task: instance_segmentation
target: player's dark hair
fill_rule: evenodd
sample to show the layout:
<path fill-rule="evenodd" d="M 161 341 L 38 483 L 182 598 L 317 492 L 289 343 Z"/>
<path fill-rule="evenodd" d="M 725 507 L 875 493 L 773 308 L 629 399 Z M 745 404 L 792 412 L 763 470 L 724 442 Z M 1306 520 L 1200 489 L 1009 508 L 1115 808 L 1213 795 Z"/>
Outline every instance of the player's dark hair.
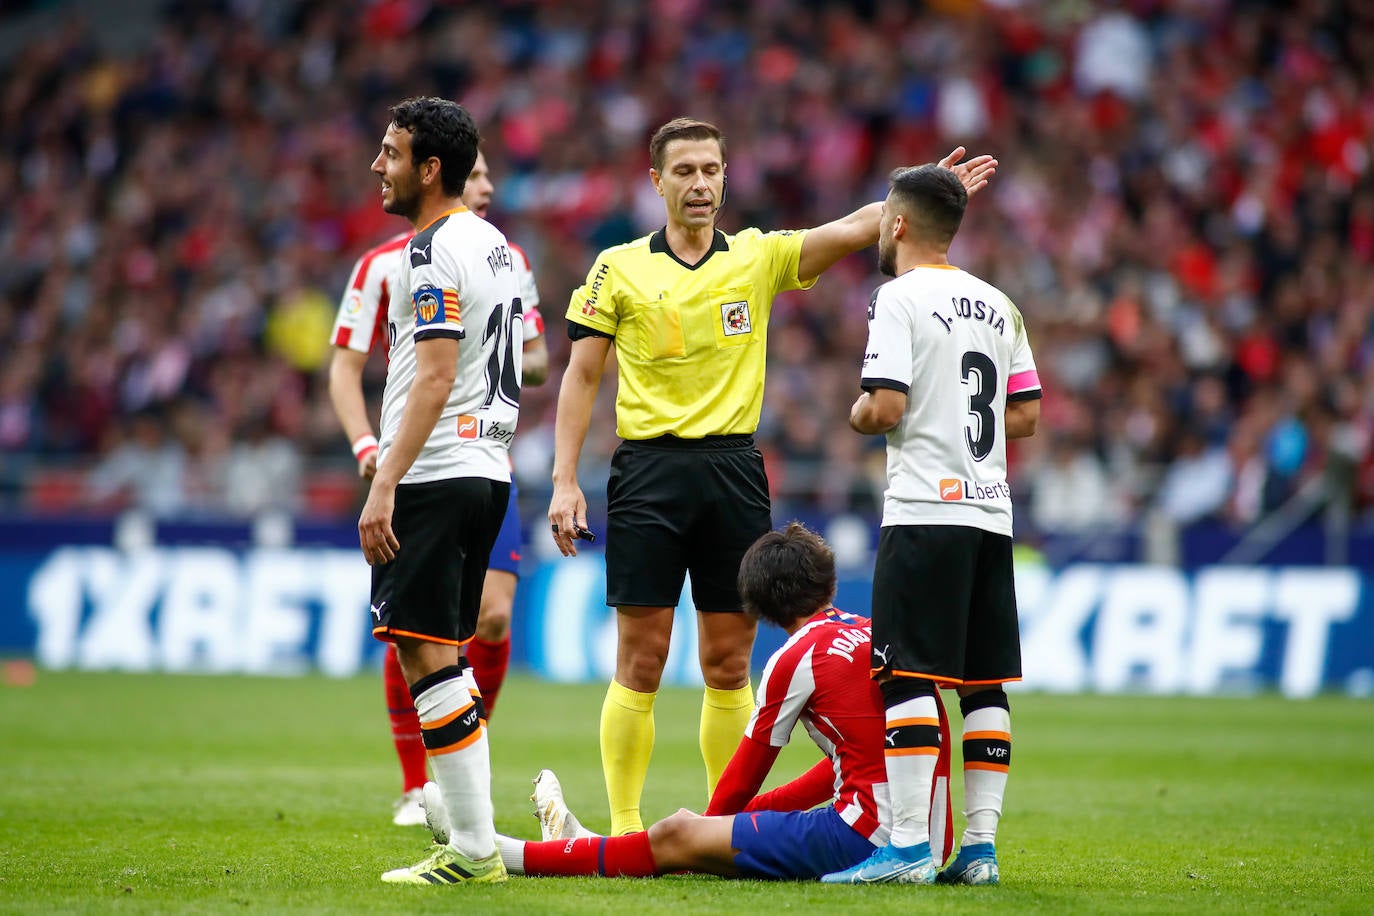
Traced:
<path fill-rule="evenodd" d="M 725 157 L 726 143 L 721 131 L 714 125 L 703 121 L 687 118 L 677 118 L 662 125 L 652 136 L 649 147 L 651 166 L 655 171 L 662 172 L 665 164 L 665 151 L 668 143 L 677 140 L 715 140 L 719 145 L 722 161 Z"/>
<path fill-rule="evenodd" d="M 763 535 L 750 547 L 742 559 L 738 576 L 738 585 L 745 611 L 755 617 L 784 627 L 799 617 L 807 617 L 828 606 L 834 597 L 837 584 L 834 556 L 826 542 L 817 534 L 795 520 L 782 531 L 773 531 Z"/>
<path fill-rule="evenodd" d="M 459 197 L 476 160 L 480 140 L 479 133 L 471 116 L 461 105 L 446 99 L 431 97 L 416 97 L 403 100 L 390 108 L 393 124 L 411 134 L 412 163 L 416 166 L 432 157 L 439 159 L 441 164 L 441 185 L 446 196 Z"/>
<path fill-rule="evenodd" d="M 959 229 L 968 200 L 967 193 L 958 177 L 953 171 L 934 164 L 926 164 L 918 166 L 899 168 L 890 175 L 891 201 L 910 222 L 919 234 L 929 240 L 947 247 Z"/>

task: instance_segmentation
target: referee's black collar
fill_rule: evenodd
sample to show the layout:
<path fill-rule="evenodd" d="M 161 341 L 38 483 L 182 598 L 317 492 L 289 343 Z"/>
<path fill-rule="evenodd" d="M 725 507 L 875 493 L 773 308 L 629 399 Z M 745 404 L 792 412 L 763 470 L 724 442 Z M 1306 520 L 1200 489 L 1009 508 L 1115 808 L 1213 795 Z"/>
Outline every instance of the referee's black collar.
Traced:
<path fill-rule="evenodd" d="M 667 243 L 666 226 L 652 234 L 650 239 L 649 248 L 652 253 L 662 253 L 666 254 L 682 266 L 690 270 L 695 270 L 707 262 L 717 251 L 728 251 L 729 247 L 724 233 L 717 229 L 713 231 L 713 238 L 711 246 L 701 260 L 694 264 L 690 264 L 684 261 L 673 252 Z"/>

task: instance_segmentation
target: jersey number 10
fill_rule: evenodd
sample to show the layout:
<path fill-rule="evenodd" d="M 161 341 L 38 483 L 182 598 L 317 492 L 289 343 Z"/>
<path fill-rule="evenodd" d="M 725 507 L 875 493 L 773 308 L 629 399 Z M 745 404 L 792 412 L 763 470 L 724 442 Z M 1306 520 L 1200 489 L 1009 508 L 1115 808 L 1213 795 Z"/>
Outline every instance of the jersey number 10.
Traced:
<path fill-rule="evenodd" d="M 491 311 L 483 336 L 483 346 L 496 339 L 486 366 L 486 392 L 483 407 L 489 407 L 498 396 L 507 404 L 518 408 L 521 389 L 521 379 L 513 358 L 513 351 L 517 337 L 524 336 L 518 332 L 523 330 L 523 308 L 521 298 L 516 296 L 512 301 L 509 316 L 504 305 L 499 305 Z"/>

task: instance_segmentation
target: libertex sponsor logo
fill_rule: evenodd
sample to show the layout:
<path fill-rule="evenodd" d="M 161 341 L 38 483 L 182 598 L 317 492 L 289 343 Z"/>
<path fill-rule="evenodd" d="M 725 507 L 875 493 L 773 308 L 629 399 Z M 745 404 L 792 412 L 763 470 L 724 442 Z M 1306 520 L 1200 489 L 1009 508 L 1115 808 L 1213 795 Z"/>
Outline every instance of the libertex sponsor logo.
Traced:
<path fill-rule="evenodd" d="M 938 493 L 942 501 L 983 500 L 1009 499 L 1011 495 L 1010 487 L 1004 480 L 987 485 L 955 478 L 941 478 L 938 483 Z"/>
<path fill-rule="evenodd" d="M 500 423 L 465 414 L 457 417 L 457 437 L 461 440 L 472 440 L 480 438 L 486 438 L 501 442 L 509 443 L 513 437 L 513 428 Z"/>

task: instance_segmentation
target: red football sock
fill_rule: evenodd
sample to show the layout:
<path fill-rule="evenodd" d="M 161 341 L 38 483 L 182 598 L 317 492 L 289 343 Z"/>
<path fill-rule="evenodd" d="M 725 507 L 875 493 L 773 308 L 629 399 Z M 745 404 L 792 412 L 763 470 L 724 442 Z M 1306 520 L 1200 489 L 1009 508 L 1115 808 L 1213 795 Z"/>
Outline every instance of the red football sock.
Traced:
<path fill-rule="evenodd" d="M 389 646 L 386 652 L 383 667 L 384 690 L 394 745 L 402 768 L 404 791 L 422 787 L 427 779 L 427 758 L 418 717 L 410 691 L 400 667 L 394 646 Z"/>
<path fill-rule="evenodd" d="M 475 638 L 466 645 L 465 652 L 468 662 L 472 665 L 488 719 L 490 720 L 508 668 L 511 650 L 510 639 L 508 637 L 496 642 L 488 642 Z"/>
<path fill-rule="evenodd" d="M 608 876 L 644 877 L 656 875 L 657 870 L 651 850 L 647 830 L 618 837 L 594 837 L 571 840 L 562 839 L 544 842 L 527 842 L 524 846 L 524 871 L 526 875 L 559 876 L 593 875 Z"/>

